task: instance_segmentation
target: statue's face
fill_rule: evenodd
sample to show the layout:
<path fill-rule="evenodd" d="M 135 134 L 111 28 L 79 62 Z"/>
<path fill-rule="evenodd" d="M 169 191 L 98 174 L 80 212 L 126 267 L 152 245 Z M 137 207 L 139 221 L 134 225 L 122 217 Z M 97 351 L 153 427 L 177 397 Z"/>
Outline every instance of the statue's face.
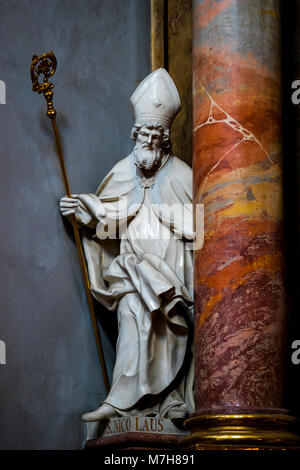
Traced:
<path fill-rule="evenodd" d="M 161 146 L 161 132 L 156 129 L 149 129 L 145 126 L 143 126 L 138 133 L 136 140 L 135 153 L 135 164 L 141 168 L 146 170 L 150 170 L 154 168 L 159 162 L 163 154 Z"/>

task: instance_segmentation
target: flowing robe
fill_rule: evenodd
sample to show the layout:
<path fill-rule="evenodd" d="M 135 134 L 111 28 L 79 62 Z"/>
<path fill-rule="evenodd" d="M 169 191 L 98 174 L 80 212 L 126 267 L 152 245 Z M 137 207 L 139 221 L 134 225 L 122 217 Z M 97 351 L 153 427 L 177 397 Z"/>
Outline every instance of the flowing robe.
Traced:
<path fill-rule="evenodd" d="M 120 415 L 143 410 L 143 414 L 166 416 L 169 410 L 174 407 L 184 409 L 188 413 L 193 410 L 193 377 L 191 353 L 191 334 L 192 278 L 193 273 L 192 252 L 186 245 L 193 240 L 192 201 L 192 171 L 186 164 L 174 156 L 168 157 L 152 179 L 143 179 L 141 170 L 134 166 L 133 153 L 116 164 L 101 184 L 96 194 L 79 195 L 80 205 L 75 214 L 79 223 L 97 230 L 83 233 L 83 241 L 88 267 L 92 292 L 95 298 L 111 311 L 117 310 L 119 332 L 116 350 L 116 359 L 111 390 L 104 402 L 112 405 Z M 105 208 L 105 216 L 100 208 Z"/>

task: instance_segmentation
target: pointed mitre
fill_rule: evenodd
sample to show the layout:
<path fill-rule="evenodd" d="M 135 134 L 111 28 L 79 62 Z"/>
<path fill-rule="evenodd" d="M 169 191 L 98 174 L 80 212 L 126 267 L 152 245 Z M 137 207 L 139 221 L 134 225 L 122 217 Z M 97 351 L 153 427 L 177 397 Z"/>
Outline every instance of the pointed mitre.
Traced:
<path fill-rule="evenodd" d="M 166 70 L 162 68 L 159 68 L 146 77 L 139 85 L 131 96 L 130 101 L 134 109 L 135 115 L 135 122 L 137 125 L 141 125 L 147 122 L 160 122 L 164 127 L 169 128 L 174 118 L 180 109 L 180 100 L 178 92 L 174 82 Z"/>

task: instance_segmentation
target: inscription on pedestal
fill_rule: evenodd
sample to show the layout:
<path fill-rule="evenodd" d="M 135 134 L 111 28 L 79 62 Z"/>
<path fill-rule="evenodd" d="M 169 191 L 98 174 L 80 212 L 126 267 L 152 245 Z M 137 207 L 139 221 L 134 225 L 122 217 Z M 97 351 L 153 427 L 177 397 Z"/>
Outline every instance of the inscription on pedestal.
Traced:
<path fill-rule="evenodd" d="M 128 433 L 158 434 L 185 435 L 189 434 L 189 431 L 185 430 L 182 423 L 175 423 L 169 419 L 152 417 L 136 416 L 129 416 L 125 417 L 111 418 L 103 430 L 102 423 L 94 422 L 87 423 L 87 440 L 102 437 L 106 437 Z"/>
<path fill-rule="evenodd" d="M 169 421 L 162 418 L 146 417 L 137 417 L 115 418 L 111 419 L 108 424 L 105 430 L 104 434 L 107 435 L 118 434 L 126 432 L 132 432 L 155 433 L 160 433 L 165 432 L 165 428 L 166 424 L 165 421 Z"/>

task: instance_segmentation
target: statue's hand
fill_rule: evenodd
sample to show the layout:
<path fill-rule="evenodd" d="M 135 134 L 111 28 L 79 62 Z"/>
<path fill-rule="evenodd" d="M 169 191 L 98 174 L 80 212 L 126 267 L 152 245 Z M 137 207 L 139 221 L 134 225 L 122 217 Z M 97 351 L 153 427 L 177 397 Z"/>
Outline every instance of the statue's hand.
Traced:
<path fill-rule="evenodd" d="M 60 211 L 63 216 L 68 216 L 75 213 L 76 210 L 79 205 L 79 202 L 78 195 L 73 195 L 73 193 L 71 198 L 70 198 L 66 196 L 61 198 L 59 205 Z"/>

